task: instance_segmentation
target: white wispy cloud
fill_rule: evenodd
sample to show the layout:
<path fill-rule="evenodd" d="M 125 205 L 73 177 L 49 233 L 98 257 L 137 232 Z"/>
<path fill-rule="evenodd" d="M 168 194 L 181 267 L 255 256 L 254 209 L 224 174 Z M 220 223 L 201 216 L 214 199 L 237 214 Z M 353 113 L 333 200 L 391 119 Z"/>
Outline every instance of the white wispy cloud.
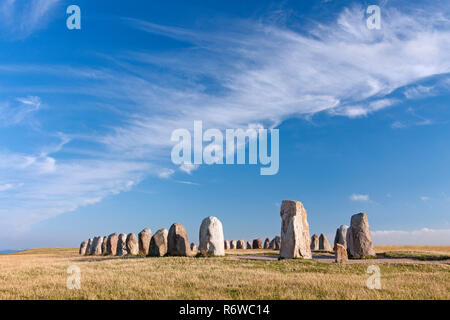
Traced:
<path fill-rule="evenodd" d="M 163 168 L 158 174 L 159 177 L 165 179 L 169 178 L 176 172 L 173 169 Z"/>
<path fill-rule="evenodd" d="M 387 230 L 373 231 L 371 232 L 374 243 L 379 245 L 383 244 L 406 245 L 450 245 L 450 229 L 439 229 L 421 228 L 423 229 L 409 231 L 395 230 Z"/>
<path fill-rule="evenodd" d="M 370 199 L 369 195 L 361 194 L 353 194 L 348 198 L 352 201 L 369 201 Z"/>
<path fill-rule="evenodd" d="M 3 0 L 0 6 L 0 26 L 2 29 L 2 34 L 14 39 L 23 39 L 40 29 L 44 28 L 50 19 L 50 14 L 60 1 L 61 0 L 30 0 L 26 1 L 14 0 Z"/>
<path fill-rule="evenodd" d="M 52 86 L 30 85 L 34 96 L 25 91 L 13 102 L 32 111 L 42 106 L 42 102 L 32 98 L 41 93 L 81 94 L 104 100 L 121 114 L 121 122 L 105 133 L 80 132 L 70 134 L 70 139 L 85 140 L 98 145 L 96 149 L 79 150 L 79 155 L 89 154 L 89 159 L 70 159 L 58 157 L 58 152 L 68 148 L 69 142 L 60 146 L 60 150 L 24 153 L 2 151 L 0 159 L 0 178 L 7 183 L 24 183 L 20 192 L 6 202 L 0 202 L 0 229 L 12 225 L 22 228 L 40 220 L 98 201 L 109 195 L 128 190 L 148 175 L 154 174 L 164 178 L 176 174 L 163 170 L 170 165 L 171 132 L 178 128 L 192 129 L 194 120 L 203 120 L 204 128 L 247 128 L 253 124 L 268 127 L 276 126 L 286 119 L 294 117 L 310 117 L 320 112 L 328 112 L 332 115 L 358 118 L 394 106 L 398 101 L 390 96 L 393 91 L 412 85 L 424 78 L 450 72 L 450 26 L 448 21 L 440 18 L 449 8 L 420 11 L 401 12 L 394 9 L 383 9 L 383 29 L 376 32 L 366 29 L 363 7 L 355 7 L 342 11 L 336 21 L 325 24 L 318 23 L 307 30 L 300 31 L 262 21 L 232 21 L 227 28 L 215 29 L 208 26 L 199 31 L 158 25 L 150 22 L 133 19 L 124 20 L 140 30 L 170 37 L 191 44 L 190 48 L 158 54 L 137 51 L 107 56 L 110 68 L 79 67 L 75 69 L 63 66 L 0 65 L 0 73 L 34 74 L 47 73 L 54 79 L 73 77 L 85 79 L 65 86 L 56 81 Z M 29 1 L 31 26 L 17 26 L 17 33 L 26 36 L 39 29 L 45 21 L 38 19 L 54 8 L 58 1 Z M 18 16 L 16 3 L 10 0 L 0 10 L 2 17 L 9 12 L 13 18 Z M 182 166 L 179 170 L 190 174 L 199 167 Z M 370 201 L 369 196 L 354 194 L 356 201 Z M 0 111 L 12 106 L 8 101 Z M 2 23 L 11 23 L 5 18 Z M 206 83 L 198 79 L 209 79 Z"/>
<path fill-rule="evenodd" d="M 431 199 L 427 196 L 422 196 L 419 198 L 423 201 L 427 201 Z"/>

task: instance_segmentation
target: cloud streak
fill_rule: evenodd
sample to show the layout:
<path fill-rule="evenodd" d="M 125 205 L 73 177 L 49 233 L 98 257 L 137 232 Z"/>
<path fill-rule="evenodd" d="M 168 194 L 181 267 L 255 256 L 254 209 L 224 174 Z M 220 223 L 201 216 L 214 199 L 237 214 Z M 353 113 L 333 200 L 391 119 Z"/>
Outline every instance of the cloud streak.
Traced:
<path fill-rule="evenodd" d="M 246 128 L 254 126 L 273 127 L 292 117 L 311 117 L 323 111 L 333 116 L 358 118 L 395 106 L 399 101 L 391 96 L 394 91 L 406 88 L 425 78 L 450 73 L 450 27 L 447 19 L 436 26 L 436 17 L 443 13 L 436 11 L 402 13 L 394 9 L 384 9 L 383 29 L 379 33 L 368 30 L 365 25 L 363 7 L 353 7 L 342 12 L 334 22 L 316 25 L 304 31 L 261 21 L 232 21 L 226 29 L 216 30 L 207 26 L 200 31 L 159 25 L 135 19 L 123 19 L 127 26 L 144 32 L 167 36 L 191 45 L 187 48 L 160 54 L 137 51 L 108 56 L 110 68 L 25 65 L 0 66 L 0 73 L 24 75 L 46 73 L 53 81 L 52 88 L 30 84 L 14 101 L 0 104 L 0 119 L 15 104 L 25 110 L 19 120 L 41 108 L 43 102 L 35 96 L 40 93 L 83 94 L 93 101 L 100 100 L 121 114 L 120 121 L 101 134 L 95 131 L 67 134 L 69 140 L 59 144 L 55 150 L 47 151 L 48 145 L 38 145 L 33 153 L 3 150 L 0 159 L 0 175 L 2 186 L 22 184 L 21 191 L 0 204 L 0 229 L 14 228 L 25 229 L 31 224 L 100 200 L 109 195 L 128 190 L 150 175 L 168 178 L 177 174 L 175 169 L 191 175 L 197 167 L 172 168 L 170 162 L 171 132 L 178 128 L 192 129 L 194 120 L 202 120 L 205 128 Z M 39 18 L 54 8 L 59 1 L 31 1 L 27 17 L 21 16 L 19 21 L 32 21 L 29 26 L 19 26 L 11 31 L 25 37 L 42 27 Z M 59 156 L 71 146 L 68 141 L 88 142 L 95 147 L 79 150 L 77 159 Z M 15 1 L 8 0 L 0 10 L 0 14 L 18 15 Z M 68 87 L 61 80 L 69 75 L 75 80 Z M 369 195 L 355 195 L 355 201 L 369 201 Z M 408 98 L 415 96 L 411 91 Z M 10 125 L 16 122 L 8 119 Z M 176 180 L 181 183 L 194 183 Z"/>

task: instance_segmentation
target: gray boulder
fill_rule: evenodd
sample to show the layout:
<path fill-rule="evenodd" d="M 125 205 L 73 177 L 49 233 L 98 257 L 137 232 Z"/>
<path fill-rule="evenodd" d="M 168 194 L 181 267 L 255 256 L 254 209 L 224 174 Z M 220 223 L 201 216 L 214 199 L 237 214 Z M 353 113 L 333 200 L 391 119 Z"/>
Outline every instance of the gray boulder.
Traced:
<path fill-rule="evenodd" d="M 365 213 L 360 213 L 352 216 L 350 226 L 347 231 L 346 239 L 347 243 L 347 251 L 349 257 L 358 259 L 372 257 L 376 256 L 374 249 L 367 216 Z"/>
<path fill-rule="evenodd" d="M 168 247 L 168 233 L 167 229 L 164 228 L 157 231 L 152 237 L 151 242 L 150 240 L 149 256 L 160 257 L 162 257 L 166 255 Z"/>
<path fill-rule="evenodd" d="M 174 256 L 191 256 L 189 241 L 186 229 L 182 224 L 175 223 L 169 228 L 168 239 L 168 254 Z M 223 245 L 223 238 L 222 243 Z"/>

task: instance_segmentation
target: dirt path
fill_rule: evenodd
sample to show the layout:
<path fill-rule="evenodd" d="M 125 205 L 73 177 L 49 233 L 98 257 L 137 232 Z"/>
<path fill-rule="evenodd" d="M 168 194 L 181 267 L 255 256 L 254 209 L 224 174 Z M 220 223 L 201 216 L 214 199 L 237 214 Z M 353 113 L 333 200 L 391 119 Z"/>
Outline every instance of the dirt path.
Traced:
<path fill-rule="evenodd" d="M 450 265 L 450 259 L 444 260 L 438 260 L 424 261 L 416 259 L 410 258 L 379 258 L 377 259 L 353 260 L 349 259 L 349 264 L 366 263 L 399 263 L 430 264 L 446 264 Z M 241 260 L 266 261 L 277 261 L 279 256 L 271 255 L 235 255 L 231 258 Z M 334 256 L 330 254 L 313 254 L 313 260 L 326 263 L 334 263 L 335 261 Z"/>

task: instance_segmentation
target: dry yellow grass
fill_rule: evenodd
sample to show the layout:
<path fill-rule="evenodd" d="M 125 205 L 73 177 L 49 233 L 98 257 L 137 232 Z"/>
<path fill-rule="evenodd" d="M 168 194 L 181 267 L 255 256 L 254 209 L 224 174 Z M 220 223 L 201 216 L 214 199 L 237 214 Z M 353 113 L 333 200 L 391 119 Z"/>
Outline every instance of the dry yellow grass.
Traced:
<path fill-rule="evenodd" d="M 368 264 L 363 262 L 358 264 L 342 265 L 300 260 L 262 261 L 239 260 L 230 256 L 218 258 L 169 257 L 161 258 L 146 258 L 90 257 L 78 256 L 76 248 L 60 249 L 37 249 L 10 255 L 0 255 L 0 299 L 450 299 L 450 266 L 445 264 L 402 264 L 380 263 L 382 290 L 371 290 L 366 287 L 366 281 L 369 276 L 366 272 Z M 81 270 L 81 290 L 70 290 L 66 288 L 67 268 L 71 265 L 78 265 Z"/>

